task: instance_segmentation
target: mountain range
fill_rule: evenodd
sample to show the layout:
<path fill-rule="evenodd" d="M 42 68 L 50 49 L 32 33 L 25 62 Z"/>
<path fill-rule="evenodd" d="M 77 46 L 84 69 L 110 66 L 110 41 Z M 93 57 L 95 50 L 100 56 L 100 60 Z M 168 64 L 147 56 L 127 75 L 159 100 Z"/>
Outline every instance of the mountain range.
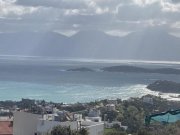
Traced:
<path fill-rule="evenodd" d="M 14 55 L 37 56 L 45 56 L 65 58 L 81 58 L 104 59 L 122 59 L 145 60 L 159 60 L 172 61 L 170 60 L 176 61 L 180 60 L 180 38 L 174 36 L 169 34 L 165 31 L 157 29 L 150 30 L 146 30 L 137 32 L 133 32 L 127 35 L 122 37 L 114 36 L 109 35 L 101 31 L 96 30 L 86 31 L 80 31 L 74 35 L 70 37 L 65 36 L 58 33 L 52 32 L 45 32 L 47 33 L 39 32 L 27 32 L 5 33 L 0 33 L 0 55 Z"/>

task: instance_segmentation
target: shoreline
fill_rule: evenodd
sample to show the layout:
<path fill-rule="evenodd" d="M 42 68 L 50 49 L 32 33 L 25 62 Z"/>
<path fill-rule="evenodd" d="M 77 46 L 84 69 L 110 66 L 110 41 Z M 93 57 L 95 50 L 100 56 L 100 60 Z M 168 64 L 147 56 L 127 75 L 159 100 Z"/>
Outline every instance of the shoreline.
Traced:
<path fill-rule="evenodd" d="M 121 127 L 126 127 L 125 132 L 130 133 L 136 133 L 145 126 L 145 123 L 144 123 L 146 116 L 150 116 L 154 114 L 161 114 L 162 112 L 166 112 L 170 110 L 179 110 L 180 106 L 180 101 L 170 101 L 163 99 L 162 98 L 150 95 L 147 95 L 140 98 L 131 98 L 127 100 L 123 100 L 119 99 L 111 100 L 105 99 L 103 100 L 84 103 L 63 104 L 63 103 L 48 102 L 44 100 L 40 101 L 27 99 L 22 99 L 21 101 L 17 102 L 10 101 L 8 102 L 1 102 L 0 100 L 1 107 L 3 112 L 1 116 L 4 117 L 8 117 L 9 119 L 9 116 L 13 117 L 14 112 L 22 112 L 26 113 L 35 114 L 41 116 L 44 114 L 48 116 L 56 115 L 57 117 L 58 112 L 68 114 L 67 116 L 63 117 L 62 121 L 69 121 L 73 120 L 75 114 L 80 115 L 84 118 L 89 118 L 89 113 L 90 115 L 92 111 L 98 113 L 99 112 L 97 115 L 101 123 L 101 120 L 106 122 L 107 123 L 116 122 L 120 122 L 123 126 Z M 153 125 L 157 123 L 159 126 L 163 121 L 159 120 L 157 120 L 151 127 L 155 127 Z M 115 129 L 112 126 L 111 129 Z M 138 125 L 139 126 L 134 126 L 134 125 Z M 106 114 L 106 118 L 104 117 Z"/>
<path fill-rule="evenodd" d="M 147 88 L 147 85 L 143 84 L 137 84 L 135 85 L 130 85 L 119 87 L 93 87 L 91 89 L 90 85 L 83 85 L 84 88 L 80 91 L 74 91 L 71 94 L 72 91 L 68 89 L 66 90 L 60 89 L 64 87 L 63 86 L 59 87 L 53 91 L 53 88 L 49 88 L 51 89 L 53 94 L 47 95 L 46 90 L 42 91 L 42 93 L 35 92 L 27 93 L 29 91 L 26 86 L 22 88 L 26 91 L 20 91 L 22 92 L 26 92 L 26 96 L 23 96 L 23 94 L 17 96 L 15 95 L 6 95 L 5 96 L 6 92 L 0 96 L 0 101 L 12 101 L 17 102 L 24 98 L 26 99 L 45 100 L 49 102 L 65 103 L 69 103 L 73 104 L 78 102 L 81 103 L 85 103 L 99 101 L 106 99 L 116 99 L 127 100 L 131 98 L 140 98 L 143 96 L 147 95 L 151 95 L 172 101 L 180 101 L 180 94 L 176 93 L 165 93 L 157 91 L 154 91 Z M 70 85 L 75 88 L 79 85 Z M 11 89 L 11 91 L 15 90 L 17 89 Z M 77 95 L 77 92 L 81 93 Z M 78 88 L 83 87 L 79 86 Z M 83 89 L 86 90 L 87 91 L 82 91 L 84 90 Z M 103 93 L 106 92 L 108 93 Z"/>
<path fill-rule="evenodd" d="M 68 102 L 70 103 L 63 102 L 59 101 L 61 102 L 52 101 L 44 99 L 27 98 L 22 98 L 18 100 L 13 100 L 9 99 L 5 100 L 0 100 L 0 102 L 19 102 L 23 99 L 25 99 L 37 101 L 43 101 L 55 103 L 70 104 L 75 104 L 79 103 L 82 104 L 86 104 L 92 102 L 99 102 L 103 100 L 116 100 L 121 99 L 119 100 L 125 101 L 130 100 L 132 98 L 141 98 L 145 96 L 150 95 L 156 97 L 160 97 L 162 99 L 166 99 L 164 100 L 178 102 L 180 101 L 180 94 L 172 93 L 164 93 L 156 91 L 154 91 L 148 90 L 152 93 L 149 93 L 142 95 L 138 97 L 137 96 L 135 97 L 129 97 L 124 99 L 115 97 L 113 98 L 114 97 L 104 98 L 100 98 L 95 100 L 91 100 L 86 102 Z"/>

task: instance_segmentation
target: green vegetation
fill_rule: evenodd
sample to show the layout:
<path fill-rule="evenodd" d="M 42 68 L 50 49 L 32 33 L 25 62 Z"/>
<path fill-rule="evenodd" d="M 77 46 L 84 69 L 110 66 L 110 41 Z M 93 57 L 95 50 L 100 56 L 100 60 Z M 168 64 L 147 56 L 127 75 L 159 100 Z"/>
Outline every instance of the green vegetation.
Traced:
<path fill-rule="evenodd" d="M 111 113 L 111 118 L 114 120 L 120 121 L 124 126 L 128 126 L 128 129 L 125 131 L 120 130 L 120 128 L 116 128 L 114 127 L 111 129 L 105 129 L 105 131 L 104 135 L 124 135 L 128 134 L 137 135 L 179 135 L 180 133 L 180 122 L 174 123 L 167 123 L 165 126 L 164 123 L 157 122 L 153 123 L 147 127 L 146 128 L 145 121 L 145 117 L 152 114 L 157 113 L 165 112 L 172 109 L 175 110 L 180 108 L 180 102 L 170 101 L 168 101 L 159 97 L 151 96 L 152 95 L 147 95 L 147 96 L 140 98 L 132 98 L 129 100 L 122 101 L 118 101 L 117 105 L 116 106 L 116 115 L 112 115 L 113 113 L 106 110 L 102 113 L 105 114 Z M 144 97 L 152 98 L 153 100 L 153 104 L 149 103 L 143 102 L 143 98 L 146 98 Z M 103 100 L 102 103 L 107 104 L 107 102 Z"/>
<path fill-rule="evenodd" d="M 69 127 L 56 126 L 56 128 L 55 126 L 51 132 L 51 135 L 88 135 L 88 131 L 84 128 L 83 128 L 78 131 L 69 129 L 71 128 Z"/>
<path fill-rule="evenodd" d="M 114 121 L 119 121 L 124 126 L 128 126 L 127 130 L 125 130 L 117 125 L 115 125 L 110 129 L 105 129 L 105 131 L 104 135 L 125 135 L 129 134 L 136 135 L 180 135 L 180 122 L 173 123 L 169 123 L 163 124 L 165 123 L 155 122 L 150 124 L 149 127 L 146 127 L 145 122 L 145 118 L 150 115 L 169 111 L 170 110 L 175 110 L 180 109 L 180 102 L 176 101 L 170 101 L 157 97 L 149 95 L 148 95 L 141 98 L 132 98 L 128 100 L 123 101 L 119 99 L 117 99 L 115 105 L 115 109 L 111 110 L 107 109 L 107 104 L 109 104 L 109 100 L 104 100 L 87 103 L 80 103 L 65 105 L 61 103 L 56 103 L 41 101 L 36 102 L 33 100 L 24 99 L 21 101 L 16 102 L 10 101 L 2 101 L 0 102 L 0 106 L 4 108 L 13 108 L 14 105 L 18 107 L 20 109 L 26 109 L 27 112 L 42 114 L 42 107 L 46 106 L 50 106 L 57 107 L 58 109 L 63 111 L 63 110 L 75 113 L 79 113 L 83 114 L 83 117 L 88 115 L 89 109 L 94 108 L 100 110 L 102 119 L 103 120 L 111 122 Z M 65 133 L 69 133 L 68 135 L 87 135 L 87 132 L 83 129 L 84 130 L 78 132 L 72 131 L 70 131 L 66 126 L 66 128 L 62 130 L 64 131 L 63 135 L 67 135 Z M 149 98 L 153 99 L 153 103 L 144 102 L 144 98 Z M 53 135 L 57 135 L 52 131 Z M 63 127 L 56 127 L 58 129 Z"/>

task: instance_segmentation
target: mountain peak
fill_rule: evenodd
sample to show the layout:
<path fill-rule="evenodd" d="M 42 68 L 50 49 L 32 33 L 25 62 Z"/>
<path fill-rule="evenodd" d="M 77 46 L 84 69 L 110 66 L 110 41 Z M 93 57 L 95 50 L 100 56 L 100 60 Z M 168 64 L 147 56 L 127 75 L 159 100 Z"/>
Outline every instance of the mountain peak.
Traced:
<path fill-rule="evenodd" d="M 124 37 L 119 37 L 111 36 L 101 31 L 97 30 L 80 31 L 71 37 L 67 37 L 58 33 L 54 32 L 46 32 L 48 33 L 38 32 L 32 33 L 28 32 L 20 33 L 22 34 L 16 33 L 5 33 L 7 34 L 1 33 L 0 36 L 0 53 L 6 55 L 26 55 L 49 56 L 61 57 L 78 58 L 95 58 L 104 59 L 102 58 L 111 59 L 123 59 L 146 60 L 173 60 L 175 61 L 180 60 L 180 55 L 179 53 L 180 47 L 179 43 L 180 39 L 171 35 L 167 31 L 160 29 L 147 29 L 145 30 L 131 33 Z"/>
<path fill-rule="evenodd" d="M 104 35 L 104 36 L 108 34 L 105 34 L 105 32 L 98 30 L 83 30 L 76 33 L 76 34 L 71 37 L 76 36 L 83 36 L 81 37 L 86 36 L 90 36 L 88 37 L 95 36 L 99 36 Z"/>

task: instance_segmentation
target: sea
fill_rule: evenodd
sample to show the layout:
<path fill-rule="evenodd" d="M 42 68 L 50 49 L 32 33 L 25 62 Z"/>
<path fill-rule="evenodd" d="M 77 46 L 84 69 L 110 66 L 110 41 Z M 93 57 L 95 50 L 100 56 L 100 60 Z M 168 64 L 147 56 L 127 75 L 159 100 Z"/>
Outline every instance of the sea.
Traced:
<path fill-rule="evenodd" d="M 18 101 L 24 98 L 49 101 L 61 103 L 74 103 L 79 102 L 83 103 L 87 102 L 100 100 L 105 99 L 116 99 L 118 98 L 124 100 L 128 99 L 132 97 L 141 97 L 148 94 L 160 96 L 169 100 L 180 100 L 180 98 L 175 98 L 179 94 L 165 93 L 161 93 L 152 91 L 147 89 L 147 85 L 156 81 L 157 80 L 167 80 L 171 81 L 180 82 L 180 75 L 171 74 L 139 73 L 130 73 L 108 72 L 103 72 L 100 68 L 121 65 L 125 65 L 141 67 L 148 68 L 180 68 L 180 62 L 154 61 L 145 61 L 123 60 L 112 60 L 78 59 L 71 59 L 65 58 L 63 59 L 47 57 L 40 57 L 18 56 L 0 56 L 0 101 L 4 101 L 9 100 Z M 80 68 L 84 67 L 95 70 L 94 72 L 68 71 L 68 69 L 73 69 Z"/>

